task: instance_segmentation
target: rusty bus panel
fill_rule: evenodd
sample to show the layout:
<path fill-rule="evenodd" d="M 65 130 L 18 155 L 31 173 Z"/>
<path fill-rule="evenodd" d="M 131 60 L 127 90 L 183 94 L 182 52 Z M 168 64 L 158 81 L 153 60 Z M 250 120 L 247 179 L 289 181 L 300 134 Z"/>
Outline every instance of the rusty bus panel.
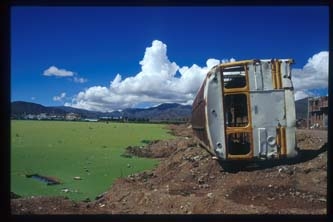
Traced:
<path fill-rule="evenodd" d="M 291 69 L 292 59 L 266 59 L 264 60 L 247 60 L 221 64 L 212 68 L 207 75 L 193 103 L 192 114 L 192 127 L 195 134 L 206 148 L 213 153 L 221 160 L 262 160 L 276 158 L 289 158 L 297 155 L 295 137 L 295 125 L 296 121 L 294 96 L 291 78 Z"/>
<path fill-rule="evenodd" d="M 196 137 L 198 137 L 200 141 L 202 141 L 204 145 L 208 147 L 209 145 L 209 141 L 208 141 L 206 125 L 205 110 L 206 103 L 204 99 L 204 94 L 205 82 L 204 82 L 199 91 L 196 98 L 193 103 L 192 108 L 193 106 L 192 119 L 192 128 L 194 129 L 194 133 Z"/>

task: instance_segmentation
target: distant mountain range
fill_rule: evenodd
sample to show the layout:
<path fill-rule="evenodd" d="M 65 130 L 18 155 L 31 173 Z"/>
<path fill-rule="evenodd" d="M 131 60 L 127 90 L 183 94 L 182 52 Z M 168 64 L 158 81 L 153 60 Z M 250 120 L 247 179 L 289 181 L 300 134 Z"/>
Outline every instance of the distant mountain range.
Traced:
<path fill-rule="evenodd" d="M 11 103 L 11 116 L 14 118 L 19 118 L 24 116 L 28 114 L 37 115 L 43 113 L 50 115 L 64 115 L 68 113 L 74 113 L 78 114 L 83 118 L 91 118 L 114 117 L 125 117 L 131 119 L 138 119 L 161 120 L 167 120 L 186 119 L 190 118 L 191 114 L 192 107 L 189 105 L 183 105 L 175 103 L 165 103 L 158 106 L 144 109 L 140 108 L 128 108 L 121 111 L 105 112 L 92 111 L 70 107 L 65 106 L 49 107 L 34 103 L 21 101 L 16 101 Z"/>
<path fill-rule="evenodd" d="M 83 118 L 90 118 L 115 117 L 113 118 L 125 117 L 131 119 L 138 119 L 161 120 L 188 120 L 191 116 L 192 106 L 188 105 L 182 105 L 175 103 L 165 103 L 155 107 L 145 108 L 128 108 L 121 111 L 105 112 L 92 111 L 70 107 L 65 106 L 47 107 L 39 104 L 28 102 L 20 101 L 16 101 L 11 103 L 11 116 L 14 118 L 21 118 L 25 115 L 30 114 L 37 115 L 43 113 L 50 115 L 65 115 L 68 113 L 74 113 L 78 114 Z M 307 104 L 308 98 L 304 98 L 295 102 L 296 110 L 296 119 L 306 119 L 307 115 Z"/>

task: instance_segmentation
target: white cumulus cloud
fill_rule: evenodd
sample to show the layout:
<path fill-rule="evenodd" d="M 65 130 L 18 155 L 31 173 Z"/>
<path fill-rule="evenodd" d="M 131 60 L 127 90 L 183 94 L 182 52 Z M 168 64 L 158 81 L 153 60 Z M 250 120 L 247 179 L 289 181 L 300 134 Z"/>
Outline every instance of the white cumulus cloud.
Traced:
<path fill-rule="evenodd" d="M 78 74 L 74 72 L 66 70 L 67 69 L 60 69 L 55 66 L 50 66 L 48 69 L 44 70 L 43 75 L 46 76 L 47 76 L 66 77 L 75 82 L 76 83 L 83 83 L 87 82 L 87 79 L 80 77 L 78 77 Z"/>
<path fill-rule="evenodd" d="M 167 54 L 167 45 L 158 40 L 154 40 L 151 46 L 146 48 L 143 58 L 139 63 L 141 66 L 141 72 L 126 78 L 122 78 L 121 74 L 117 74 L 111 82 L 109 86 L 94 86 L 89 88 L 84 91 L 78 93 L 73 99 L 71 103 L 65 103 L 65 105 L 80 108 L 92 110 L 105 111 L 134 107 L 139 104 L 147 102 L 152 103 L 156 103 L 175 102 L 185 104 L 191 104 L 203 80 L 210 68 L 222 62 L 216 59 L 207 59 L 206 66 L 202 67 L 195 64 L 188 66 L 179 67 L 176 63 L 169 60 Z M 177 71 L 181 77 L 176 77 Z"/>
<path fill-rule="evenodd" d="M 53 101 L 61 101 L 66 97 L 66 93 L 64 92 L 62 93 L 58 96 L 54 96 L 53 99 Z"/>
<path fill-rule="evenodd" d="M 309 96 L 318 96 L 309 90 L 320 89 L 328 89 L 328 62 L 329 56 L 328 51 L 323 51 L 313 55 L 304 66 L 302 69 L 295 69 L 297 68 L 292 69 L 292 80 L 294 85 L 295 93 L 295 98 L 296 100 L 308 97 Z"/>
<path fill-rule="evenodd" d="M 55 66 L 51 66 L 43 72 L 43 75 L 46 76 L 54 76 L 63 77 L 74 76 L 74 72 L 63 69 L 60 69 Z"/>
<path fill-rule="evenodd" d="M 79 77 L 74 77 L 73 80 L 74 82 L 79 83 L 83 83 L 87 82 L 87 79 Z"/>

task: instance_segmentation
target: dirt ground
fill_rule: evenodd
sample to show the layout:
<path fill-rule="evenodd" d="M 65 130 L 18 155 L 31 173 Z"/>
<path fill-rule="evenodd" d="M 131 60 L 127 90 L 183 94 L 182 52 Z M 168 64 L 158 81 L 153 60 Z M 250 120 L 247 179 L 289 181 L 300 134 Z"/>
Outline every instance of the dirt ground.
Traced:
<path fill-rule="evenodd" d="M 167 141 L 154 141 L 143 148 L 133 147 L 127 147 L 127 154 L 132 155 L 144 156 L 160 159 L 160 164 L 153 170 L 131 175 L 126 178 L 118 179 L 109 190 L 92 202 L 76 202 L 60 197 L 39 197 L 19 198 L 12 193 L 11 206 L 11 214 L 128 214 L 326 214 L 327 200 L 327 131 L 313 130 L 297 130 L 297 144 L 300 149 L 298 158 L 291 161 L 279 161 L 258 165 L 252 165 L 227 171 L 222 168 L 218 161 L 213 159 L 207 151 L 199 146 L 197 140 L 193 137 L 192 130 L 189 125 L 169 125 L 171 132 L 178 138 Z"/>

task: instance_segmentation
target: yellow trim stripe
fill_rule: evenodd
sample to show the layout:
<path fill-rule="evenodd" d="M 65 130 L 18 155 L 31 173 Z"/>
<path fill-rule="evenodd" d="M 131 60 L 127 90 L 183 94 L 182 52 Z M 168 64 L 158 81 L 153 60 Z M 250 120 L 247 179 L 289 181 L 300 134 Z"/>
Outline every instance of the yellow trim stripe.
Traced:
<path fill-rule="evenodd" d="M 281 155 L 285 156 L 286 154 L 287 156 L 286 143 L 286 129 L 285 127 L 281 127 L 280 129 L 281 133 Z"/>
<path fill-rule="evenodd" d="M 277 128 L 277 132 L 276 141 L 277 143 L 280 147 L 280 156 L 285 156 L 287 155 L 286 138 L 286 128 L 284 127 L 279 127 Z"/>
<path fill-rule="evenodd" d="M 276 75 L 277 85 L 277 89 L 281 89 L 282 88 L 282 84 L 281 69 L 281 63 L 277 60 L 275 61 L 276 67 Z"/>

